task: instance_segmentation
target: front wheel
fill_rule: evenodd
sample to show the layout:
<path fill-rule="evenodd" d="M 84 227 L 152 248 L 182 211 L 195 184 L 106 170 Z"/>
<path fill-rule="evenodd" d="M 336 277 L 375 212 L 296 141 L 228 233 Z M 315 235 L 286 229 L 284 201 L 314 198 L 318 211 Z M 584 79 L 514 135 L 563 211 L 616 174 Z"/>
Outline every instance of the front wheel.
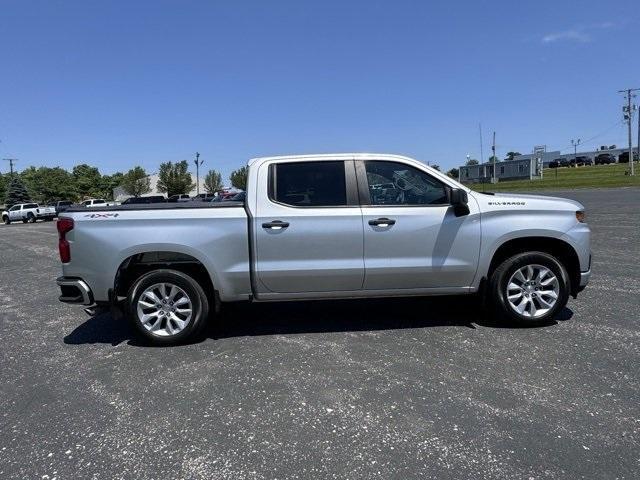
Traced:
<path fill-rule="evenodd" d="M 3 222 L 5 225 L 9 225 L 11 222 L 8 216 L 4 215 L 6 216 L 3 216 Z"/>
<path fill-rule="evenodd" d="M 510 320 L 522 325 L 537 325 L 546 324 L 553 320 L 556 314 L 565 307 L 569 297 L 570 285 L 566 269 L 555 257 L 543 252 L 525 252 L 504 260 L 494 271 L 489 280 L 487 293 L 489 302 L 497 314 L 505 319 Z"/>
<path fill-rule="evenodd" d="M 134 326 L 145 340 L 158 345 L 175 345 L 195 337 L 202 330 L 208 317 L 209 309 L 207 296 L 197 281 L 187 274 L 175 270 L 165 269 L 159 269 L 143 275 L 135 281 L 129 291 L 127 298 L 127 305 L 128 315 Z"/>

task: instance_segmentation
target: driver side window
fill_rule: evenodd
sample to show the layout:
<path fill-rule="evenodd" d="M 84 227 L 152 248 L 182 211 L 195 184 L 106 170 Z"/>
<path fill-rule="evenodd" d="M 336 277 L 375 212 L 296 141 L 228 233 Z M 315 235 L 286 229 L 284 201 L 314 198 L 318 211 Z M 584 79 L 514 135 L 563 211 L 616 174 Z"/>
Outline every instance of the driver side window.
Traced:
<path fill-rule="evenodd" d="M 426 173 L 411 166 L 402 163 L 383 161 L 367 161 L 365 164 L 371 205 L 394 205 L 403 206 L 440 205 L 449 204 L 445 184 Z"/>

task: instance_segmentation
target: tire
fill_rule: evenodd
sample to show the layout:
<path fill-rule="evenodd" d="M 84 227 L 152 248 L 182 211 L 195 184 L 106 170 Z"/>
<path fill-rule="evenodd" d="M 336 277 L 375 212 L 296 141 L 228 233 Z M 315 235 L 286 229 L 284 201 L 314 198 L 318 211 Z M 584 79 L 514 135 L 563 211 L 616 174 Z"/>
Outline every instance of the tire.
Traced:
<path fill-rule="evenodd" d="M 7 217 L 6 215 L 2 217 L 3 222 L 5 225 L 9 225 L 11 222 L 8 216 Z"/>
<path fill-rule="evenodd" d="M 22 221 L 25 225 L 28 221 L 28 219 L 22 219 Z"/>
<path fill-rule="evenodd" d="M 546 325 L 552 322 L 557 313 L 565 307 L 569 297 L 570 287 L 569 277 L 565 268 L 555 257 L 543 252 L 524 252 L 507 259 L 500 264 L 490 277 L 487 287 L 487 300 L 494 313 L 504 320 L 524 326 Z"/>
<path fill-rule="evenodd" d="M 36 221 L 36 217 L 31 213 L 30 212 L 27 216 L 27 222 L 30 223 L 35 223 Z"/>
<path fill-rule="evenodd" d="M 134 327 L 143 339 L 150 343 L 158 345 L 177 345 L 196 338 L 205 326 L 209 313 L 209 304 L 207 296 L 198 282 L 188 275 L 179 271 L 167 269 L 159 269 L 145 274 L 138 278 L 131 287 L 127 296 L 126 305 L 127 314 Z M 190 315 L 185 312 L 189 306 L 191 311 Z M 154 301 L 149 293 L 153 294 Z M 149 315 L 145 321 L 144 317 Z"/>

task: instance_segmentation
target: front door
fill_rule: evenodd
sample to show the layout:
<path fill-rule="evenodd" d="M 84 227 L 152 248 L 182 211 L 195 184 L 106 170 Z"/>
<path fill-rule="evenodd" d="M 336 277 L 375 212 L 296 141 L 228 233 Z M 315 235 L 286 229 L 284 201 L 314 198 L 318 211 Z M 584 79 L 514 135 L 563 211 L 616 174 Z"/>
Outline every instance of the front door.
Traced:
<path fill-rule="evenodd" d="M 364 290 L 443 288 L 467 287 L 472 284 L 477 267 L 480 244 L 480 222 L 476 207 L 470 204 L 471 215 L 456 217 L 448 199 L 448 187 L 434 176 L 412 165 L 393 161 L 367 161 L 358 164 L 359 180 L 367 205 L 363 205 L 365 273 Z"/>
<path fill-rule="evenodd" d="M 17 205 L 10 208 L 9 213 L 9 217 L 11 221 L 15 221 L 21 219 L 21 205 Z"/>
<path fill-rule="evenodd" d="M 265 199 L 258 202 L 253 228 L 255 241 L 256 268 L 259 293 L 307 294 L 312 292 L 357 291 L 362 289 L 364 274 L 362 212 L 358 204 L 354 165 L 352 161 L 307 161 L 284 161 L 261 166 L 258 175 L 258 198 Z"/>

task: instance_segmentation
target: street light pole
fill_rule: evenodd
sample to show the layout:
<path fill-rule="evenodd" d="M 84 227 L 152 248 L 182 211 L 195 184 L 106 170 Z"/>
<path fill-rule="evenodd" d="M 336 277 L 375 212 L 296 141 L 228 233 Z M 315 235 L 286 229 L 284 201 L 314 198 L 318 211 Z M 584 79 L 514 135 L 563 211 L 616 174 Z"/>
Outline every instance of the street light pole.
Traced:
<path fill-rule="evenodd" d="M 197 151 L 195 155 L 197 157 L 196 158 L 194 162 L 196 166 L 196 190 L 198 197 L 199 195 L 199 166 L 203 164 L 205 160 L 199 161 L 200 154 Z"/>

